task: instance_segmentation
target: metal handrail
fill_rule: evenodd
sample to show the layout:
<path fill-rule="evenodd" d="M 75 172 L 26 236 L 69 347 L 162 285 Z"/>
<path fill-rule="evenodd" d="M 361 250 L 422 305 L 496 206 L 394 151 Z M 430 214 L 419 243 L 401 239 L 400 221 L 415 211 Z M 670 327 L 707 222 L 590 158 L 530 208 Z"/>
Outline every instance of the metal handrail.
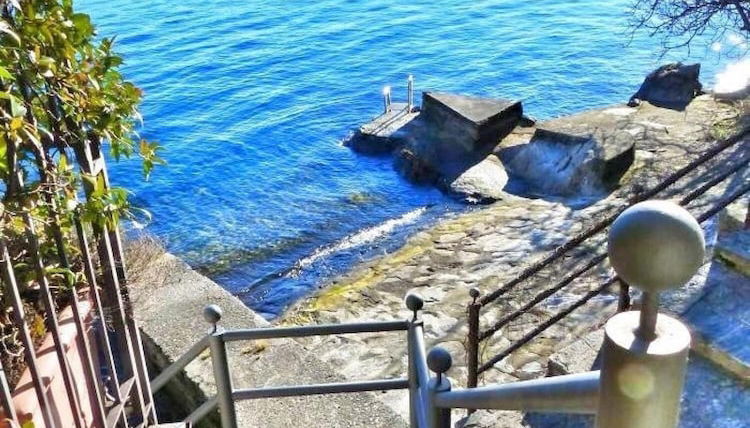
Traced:
<path fill-rule="evenodd" d="M 232 391 L 232 398 L 237 401 L 244 400 L 266 398 L 275 398 L 297 396 L 320 395 L 324 394 L 343 393 L 365 392 L 370 391 L 382 391 L 398 389 L 407 389 L 409 386 L 409 381 L 405 378 L 396 379 L 335 383 L 303 385 L 240 389 Z"/>
<path fill-rule="evenodd" d="M 436 396 L 435 405 L 444 408 L 517 410 L 540 412 L 559 412 L 575 414 L 595 414 L 599 405 L 600 383 L 600 371 L 565 375 L 519 382 L 475 388 L 459 391 L 449 391 L 441 393 Z"/>
<path fill-rule="evenodd" d="M 410 391 L 410 407 L 416 421 L 420 421 L 418 426 L 424 426 L 426 419 L 423 409 L 419 415 L 420 392 L 426 393 L 429 380 L 429 372 L 425 360 L 425 351 L 421 320 L 418 319 L 418 311 L 424 303 L 417 296 L 410 296 L 407 300 L 407 307 L 415 313 L 412 320 L 383 321 L 337 324 L 226 330 L 218 325 L 222 315 L 221 309 L 215 305 L 209 305 L 204 310 L 204 318 L 213 325 L 210 333 L 199 340 L 184 354 L 162 371 L 149 385 L 154 393 L 162 388 L 205 350 L 209 348 L 217 390 L 217 394 L 202 404 L 182 422 L 195 424 L 218 407 L 222 422 L 222 427 L 231 428 L 238 426 L 234 402 L 243 400 L 282 397 L 406 389 Z M 407 331 L 410 354 L 414 353 L 418 358 L 414 360 L 414 370 L 410 370 L 407 378 L 386 379 L 351 382 L 238 389 L 233 389 L 231 380 L 226 352 L 226 343 L 247 340 L 290 338 L 342 334 L 388 332 Z"/>
<path fill-rule="evenodd" d="M 228 342 L 246 340 L 268 339 L 302 337 L 341 334 L 369 333 L 376 332 L 403 331 L 408 330 L 409 321 L 383 321 L 381 322 L 374 322 L 301 326 L 271 328 L 243 329 L 227 330 L 224 334 L 224 340 Z"/>
<path fill-rule="evenodd" d="M 591 259 L 582 267 L 569 274 L 549 288 L 541 291 L 528 302 L 510 313 L 505 315 L 484 330 L 480 330 L 479 319 L 481 309 L 523 281 L 527 280 L 547 266 L 589 238 L 604 231 L 626 208 L 622 207 L 588 229 L 580 233 L 551 252 L 541 260 L 533 264 L 498 289 L 479 299 L 479 291 L 475 289 L 470 293 L 474 301 L 468 307 L 468 320 L 469 330 L 467 346 L 468 385 L 476 388 L 479 375 L 572 312 L 611 286 L 617 279 L 611 278 L 578 300 L 543 323 L 514 343 L 482 364 L 479 363 L 478 350 L 480 342 L 488 339 L 510 322 L 524 314 L 539 303 L 562 289 L 606 259 L 606 254 L 601 254 Z M 648 191 L 635 195 L 629 203 L 635 203 L 654 196 L 736 143 L 743 141 L 741 145 L 748 145 L 743 139 L 750 131 L 746 131 L 720 142 L 686 165 L 670 175 Z M 744 155 L 738 160 L 730 163 L 729 167 L 714 175 L 703 184 L 691 190 L 679 199 L 679 205 L 687 205 L 717 185 L 750 165 L 750 156 Z M 699 223 L 704 221 L 749 191 L 747 184 L 731 196 L 720 201 L 710 210 L 699 217 Z M 621 300 L 617 310 L 626 310 L 629 305 L 622 297 L 627 296 L 628 284 L 621 280 Z"/>
<path fill-rule="evenodd" d="M 156 392 L 169 382 L 172 378 L 181 371 L 200 354 L 208 348 L 208 338 L 206 335 L 197 342 L 176 361 L 163 370 L 159 375 L 150 382 L 152 393 Z"/>

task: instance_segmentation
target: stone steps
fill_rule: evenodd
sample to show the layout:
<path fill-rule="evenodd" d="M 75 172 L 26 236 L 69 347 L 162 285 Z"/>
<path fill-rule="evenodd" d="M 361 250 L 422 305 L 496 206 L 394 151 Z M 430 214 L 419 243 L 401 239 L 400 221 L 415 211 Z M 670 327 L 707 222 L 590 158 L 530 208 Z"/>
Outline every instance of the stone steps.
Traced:
<path fill-rule="evenodd" d="M 165 254 L 152 262 L 145 273 L 140 273 L 130 287 L 135 314 L 143 333 L 146 351 L 151 364 L 161 368 L 174 361 L 209 330 L 202 316 L 203 307 L 208 304 L 218 304 L 224 313 L 221 323 L 225 328 L 247 328 L 268 326 L 267 322 L 218 285 L 192 270 L 183 262 L 171 255 Z M 405 421 L 379 400 L 377 392 L 254 400 L 237 403 L 238 425 L 242 427 L 402 427 L 407 425 Z M 227 346 L 234 388 L 243 388 L 318 383 L 343 382 L 344 378 L 332 366 L 323 362 L 296 341 L 287 339 L 233 343 Z M 165 388 L 172 391 L 179 405 L 172 420 L 179 420 L 216 392 L 209 355 L 206 351 L 186 367 L 186 376 L 179 376 Z M 206 426 L 218 426 L 218 421 L 209 417 Z"/>

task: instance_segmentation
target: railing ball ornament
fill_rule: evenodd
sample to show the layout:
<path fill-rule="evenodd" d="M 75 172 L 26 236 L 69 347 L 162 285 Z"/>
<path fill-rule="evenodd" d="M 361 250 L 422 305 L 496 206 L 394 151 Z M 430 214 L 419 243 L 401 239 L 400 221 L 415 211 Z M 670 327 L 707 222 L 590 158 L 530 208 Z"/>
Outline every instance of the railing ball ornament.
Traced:
<path fill-rule="evenodd" d="M 451 368 L 452 364 L 452 358 L 449 352 L 441 347 L 434 347 L 428 354 L 426 358 L 429 369 L 436 373 L 439 379 L 442 374 L 446 372 Z"/>
<path fill-rule="evenodd" d="M 621 279 L 644 291 L 640 311 L 621 312 L 610 319 L 605 326 L 605 337 L 603 345 L 599 405 L 597 415 L 597 428 L 630 428 L 639 427 L 670 428 L 677 427 L 681 396 L 690 345 L 690 335 L 687 327 L 678 320 L 667 315 L 658 313 L 660 291 L 683 285 L 697 272 L 703 262 L 705 243 L 701 227 L 688 211 L 673 203 L 665 201 L 646 201 L 628 208 L 613 223 L 609 233 L 608 250 L 611 264 Z"/>
<path fill-rule="evenodd" d="M 413 312 L 414 320 L 418 319 L 417 318 L 417 312 L 423 308 L 424 302 L 422 298 L 418 295 L 413 293 L 409 293 L 405 298 L 405 304 L 407 308 Z"/>
<path fill-rule="evenodd" d="M 626 210 L 614 221 L 609 232 L 608 247 L 610 262 L 621 279 L 645 292 L 657 292 L 683 285 L 695 274 L 702 264 L 705 250 L 705 243 L 702 230 L 699 224 L 688 211 L 674 203 L 667 201 L 650 200 L 636 204 Z"/>
<path fill-rule="evenodd" d="M 480 291 L 478 288 L 474 287 L 473 287 L 469 290 L 469 294 L 471 298 L 475 301 L 480 295 Z"/>
<path fill-rule="evenodd" d="M 218 305 L 210 304 L 205 307 L 203 311 L 203 316 L 206 321 L 211 324 L 215 327 L 217 323 L 221 320 L 223 313 L 222 309 Z"/>

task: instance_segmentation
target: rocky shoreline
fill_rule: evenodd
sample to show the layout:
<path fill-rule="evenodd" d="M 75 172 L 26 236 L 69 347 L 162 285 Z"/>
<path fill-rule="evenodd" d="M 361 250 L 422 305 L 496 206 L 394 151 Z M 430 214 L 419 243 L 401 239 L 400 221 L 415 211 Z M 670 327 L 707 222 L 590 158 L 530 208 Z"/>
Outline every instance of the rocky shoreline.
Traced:
<path fill-rule="evenodd" d="M 516 145 L 529 144 L 539 129 L 569 136 L 574 143 L 584 136 L 620 142 L 624 137 L 633 148 L 632 165 L 617 180 L 619 188 L 608 194 L 591 194 L 584 198 L 560 194 L 532 199 L 506 193 L 497 202 L 462 215 L 453 216 L 414 236 L 399 250 L 358 267 L 321 288 L 318 293 L 298 303 L 281 319 L 281 323 L 321 323 L 392 319 L 407 316 L 402 300 L 407 293 L 416 292 L 426 299 L 424 315 L 428 347 L 439 343 L 453 354 L 455 363 L 449 375 L 459 385 L 465 381 L 464 342 L 467 330 L 465 312 L 472 286 L 486 293 L 518 274 L 522 269 L 614 209 L 623 205 L 628 197 L 651 187 L 666 175 L 689 163 L 715 141 L 747 129 L 745 102 L 723 102 L 709 95 L 700 95 L 681 110 L 657 107 L 643 100 L 635 107 L 621 105 L 593 110 L 528 126 L 516 126 L 492 151 L 495 156 Z M 548 359 L 553 352 L 603 322 L 615 311 L 617 290 L 613 289 L 586 305 L 487 372 L 482 380 L 487 383 L 544 376 Z M 375 378 L 403 375 L 406 369 L 405 342 L 386 333 L 355 338 L 335 337 L 305 340 L 304 345 L 322 359 L 339 368 L 343 375 L 350 378 Z M 483 357 L 490 357 L 530 330 L 541 321 L 599 283 L 611 271 L 605 266 L 549 299 L 505 328 L 481 350 Z M 512 292 L 483 313 L 481 324 L 488 325 L 522 304 L 556 278 L 580 264 L 582 256 L 603 247 L 602 239 L 593 239 L 535 280 Z M 687 178 L 658 196 L 667 199 L 702 184 L 699 180 Z M 382 398 L 402 415 L 406 410 L 406 401 L 397 393 L 386 393 Z M 725 183 L 690 206 L 696 208 L 709 203 L 734 183 Z M 727 160 L 747 152 L 747 144 L 739 144 L 739 149 L 725 155 Z"/>

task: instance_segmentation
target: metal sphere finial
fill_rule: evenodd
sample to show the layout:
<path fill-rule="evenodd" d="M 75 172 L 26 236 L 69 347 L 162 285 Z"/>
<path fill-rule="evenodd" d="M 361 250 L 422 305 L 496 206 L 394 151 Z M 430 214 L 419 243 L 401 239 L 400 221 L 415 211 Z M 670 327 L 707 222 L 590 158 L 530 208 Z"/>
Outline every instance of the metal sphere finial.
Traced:
<path fill-rule="evenodd" d="M 431 349 L 427 356 L 427 364 L 429 368 L 439 376 L 446 372 L 451 368 L 452 364 L 452 357 L 448 351 L 441 347 L 435 347 Z"/>
<path fill-rule="evenodd" d="M 473 287 L 469 290 L 469 294 L 471 298 L 475 301 L 480 295 L 480 291 L 478 288 L 474 287 Z"/>
<path fill-rule="evenodd" d="M 221 319 L 223 312 L 219 305 L 211 304 L 204 307 L 203 316 L 206 321 L 215 326 Z"/>
<path fill-rule="evenodd" d="M 669 201 L 652 200 L 636 204 L 627 209 L 615 220 L 610 229 L 608 241 L 608 251 L 611 264 L 619 276 L 626 282 L 648 293 L 654 293 L 684 284 L 695 274 L 702 264 L 705 251 L 705 242 L 702 229 L 693 216 L 683 208 Z"/>
<path fill-rule="evenodd" d="M 417 311 L 422 309 L 424 305 L 423 299 L 418 295 L 413 293 L 409 293 L 405 298 L 405 304 L 408 309 L 412 311 Z"/>

